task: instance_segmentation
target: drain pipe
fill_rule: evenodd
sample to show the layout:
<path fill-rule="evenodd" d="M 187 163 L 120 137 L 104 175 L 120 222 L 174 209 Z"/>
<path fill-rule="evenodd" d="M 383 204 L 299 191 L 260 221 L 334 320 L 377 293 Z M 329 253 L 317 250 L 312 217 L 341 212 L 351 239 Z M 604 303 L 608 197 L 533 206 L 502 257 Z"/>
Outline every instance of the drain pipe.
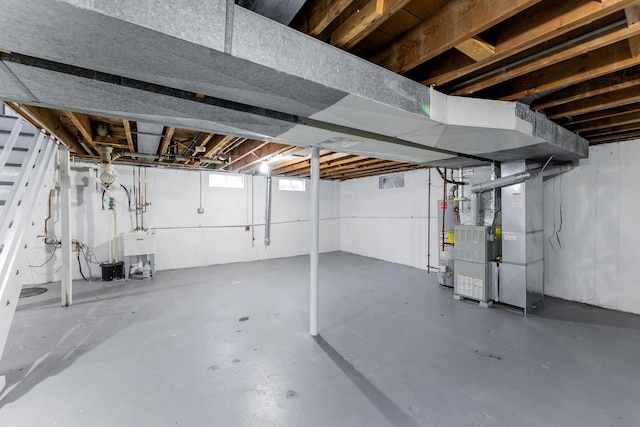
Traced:
<path fill-rule="evenodd" d="M 558 165 L 554 166 L 538 168 L 529 170 L 483 183 L 470 186 L 471 196 L 471 219 L 472 225 L 478 225 L 479 209 L 479 195 L 487 191 L 521 183 L 530 179 L 560 174 L 574 169 L 572 165 Z"/>
<path fill-rule="evenodd" d="M 266 192 L 265 215 L 265 224 L 264 243 L 266 247 L 270 245 L 271 217 L 271 213 L 272 191 L 272 180 L 271 171 L 269 170 L 266 176 Z"/>

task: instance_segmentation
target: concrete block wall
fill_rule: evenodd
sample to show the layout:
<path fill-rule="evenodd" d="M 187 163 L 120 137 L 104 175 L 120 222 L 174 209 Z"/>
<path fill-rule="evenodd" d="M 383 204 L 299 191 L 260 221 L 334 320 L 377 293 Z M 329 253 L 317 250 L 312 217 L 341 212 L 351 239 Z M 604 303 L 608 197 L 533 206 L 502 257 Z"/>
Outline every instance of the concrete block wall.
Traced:
<path fill-rule="evenodd" d="M 571 172 L 546 180 L 544 184 L 545 294 L 613 309 L 640 314 L 640 289 L 635 272 L 637 245 L 640 240 L 640 229 L 635 220 L 640 208 L 640 143 L 633 141 L 591 147 L 590 156 Z M 151 203 L 146 217 L 147 225 L 155 229 L 157 241 L 157 269 L 162 270 L 299 255 L 309 253 L 309 192 L 281 192 L 274 177 L 272 243 L 268 248 L 264 246 L 264 211 L 266 182 L 263 176 L 246 177 L 245 189 L 208 188 L 207 172 L 149 168 L 148 173 L 148 199 Z M 404 173 L 405 187 L 379 189 L 379 176 L 341 182 L 321 181 L 321 252 L 341 250 L 427 270 L 428 261 L 436 267 L 438 258 L 437 202 L 442 196 L 442 180 L 432 171 L 431 238 L 428 242 L 428 170 Z M 72 237 L 88 245 L 100 262 L 109 258 L 109 241 L 113 234 L 113 213 L 101 208 L 101 194 L 96 192 L 94 176 L 86 171 L 74 171 L 72 181 Z M 41 283 L 59 280 L 59 254 L 42 244 L 41 234 L 47 211 L 47 197 L 43 194 L 33 218 L 34 224 L 29 242 L 31 252 L 29 264 L 38 266 L 51 257 L 51 261 L 40 267 L 29 267 L 26 283 Z M 113 195 L 119 208 L 118 221 L 121 231 L 132 229 L 132 221 L 127 211 L 127 195 L 118 189 Z M 119 179 L 128 189 L 132 187 L 132 167 L 118 166 Z M 57 197 L 54 194 L 51 230 L 58 235 L 57 216 Z M 202 179 L 202 203 L 205 213 L 199 215 L 199 179 Z M 93 276 L 100 275 L 99 266 L 92 265 Z M 253 220 L 253 232 L 244 230 Z M 76 261 L 74 277 L 80 278 Z"/>
<path fill-rule="evenodd" d="M 266 179 L 263 175 L 245 176 L 245 187 L 241 189 L 215 188 L 208 186 L 208 172 L 153 168 L 147 168 L 147 201 L 151 203 L 145 216 L 145 226 L 156 230 L 156 269 L 161 270 L 293 256 L 309 253 L 309 192 L 288 192 L 278 190 L 278 177 L 273 177 L 271 245 L 264 246 L 264 227 Z M 72 170 L 72 238 L 89 246 L 98 261 L 108 261 L 114 230 L 114 212 L 108 209 L 108 198 L 113 197 L 116 205 L 119 234 L 135 228 L 135 216 L 128 211 L 128 199 L 125 191 L 120 188 L 105 194 L 104 201 L 106 209 L 102 210 L 102 192 L 96 191 L 95 173 L 88 170 Z M 42 194 L 33 220 L 36 225 L 28 238 L 30 267 L 26 279 L 26 284 L 43 283 L 59 280 L 60 258 L 53 245 L 44 245 L 42 237 L 47 210 L 47 194 Z M 322 252 L 340 250 L 339 182 L 321 181 L 321 201 L 320 248 Z M 133 167 L 117 166 L 118 182 L 128 188 L 133 198 Z M 49 223 L 50 236 L 60 236 L 57 193 L 53 192 L 52 201 L 53 216 Z M 91 264 L 92 275 L 99 277 L 101 273 L 100 265 Z M 202 200 L 203 214 L 197 213 L 200 202 L 200 180 L 202 180 Z M 81 279 L 78 263 L 74 260 L 74 278 Z M 90 269 L 83 262 L 83 271 L 87 277 Z"/>
<path fill-rule="evenodd" d="M 579 167 L 545 182 L 545 294 L 617 310 L 640 314 L 640 288 L 636 268 L 638 261 L 638 245 L 640 241 L 640 227 L 637 222 L 640 205 L 640 140 L 591 146 L 589 158 L 581 161 Z"/>

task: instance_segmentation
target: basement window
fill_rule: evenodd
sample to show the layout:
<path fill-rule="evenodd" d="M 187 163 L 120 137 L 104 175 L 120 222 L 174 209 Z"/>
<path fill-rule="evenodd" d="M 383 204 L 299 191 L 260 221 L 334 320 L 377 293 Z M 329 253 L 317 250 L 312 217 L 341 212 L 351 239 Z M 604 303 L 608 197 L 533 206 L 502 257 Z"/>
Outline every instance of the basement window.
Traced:
<path fill-rule="evenodd" d="M 295 179 L 279 178 L 279 190 L 284 191 L 296 191 L 305 192 L 305 179 Z"/>
<path fill-rule="evenodd" d="M 17 113 L 16 113 L 9 107 L 3 104 L 0 104 L 0 115 L 15 117 L 19 117 Z"/>
<path fill-rule="evenodd" d="M 379 177 L 379 189 L 403 188 L 405 185 L 404 177 L 404 173 L 400 173 L 402 174 L 397 174 Z"/>
<path fill-rule="evenodd" d="M 244 182 L 244 175 L 232 174 L 211 173 L 209 176 L 209 187 L 243 189 L 245 185 Z"/>

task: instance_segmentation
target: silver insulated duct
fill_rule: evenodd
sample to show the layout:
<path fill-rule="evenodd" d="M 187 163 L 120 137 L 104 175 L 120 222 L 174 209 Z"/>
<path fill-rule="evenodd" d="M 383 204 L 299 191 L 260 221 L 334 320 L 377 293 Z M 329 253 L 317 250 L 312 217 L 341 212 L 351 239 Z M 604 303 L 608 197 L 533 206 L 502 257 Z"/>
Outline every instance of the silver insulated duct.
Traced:
<path fill-rule="evenodd" d="M 543 296 L 543 267 L 544 263 L 543 246 L 544 239 L 543 226 L 543 181 L 540 173 L 534 174 L 528 179 L 502 188 L 502 262 L 500 267 L 499 278 L 500 287 L 499 296 L 500 302 L 526 309 L 542 300 Z M 529 174 L 526 170 L 527 165 L 525 161 L 502 163 L 501 168 L 502 173 L 511 176 Z"/>

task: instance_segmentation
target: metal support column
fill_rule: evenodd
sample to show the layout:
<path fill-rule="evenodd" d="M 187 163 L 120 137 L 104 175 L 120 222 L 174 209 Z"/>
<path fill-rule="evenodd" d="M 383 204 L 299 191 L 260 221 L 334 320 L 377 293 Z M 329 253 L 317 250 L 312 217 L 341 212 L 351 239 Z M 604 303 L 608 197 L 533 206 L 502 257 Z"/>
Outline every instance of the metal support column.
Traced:
<path fill-rule="evenodd" d="M 473 192 L 472 192 L 470 196 L 471 202 L 471 225 L 476 226 L 481 225 L 479 222 L 479 206 L 480 202 L 479 197 L 479 193 Z"/>
<path fill-rule="evenodd" d="M 61 217 L 60 219 L 62 236 L 61 239 L 62 263 L 61 288 L 61 304 L 63 307 L 72 305 L 72 244 L 70 228 L 70 150 L 65 146 L 61 145 L 59 151 L 59 177 Z"/>
<path fill-rule="evenodd" d="M 311 171 L 311 211 L 310 215 L 311 227 L 310 269 L 310 333 L 313 337 L 318 335 L 318 301 L 319 255 L 319 176 L 320 172 L 319 163 L 319 147 L 312 148 Z"/>

